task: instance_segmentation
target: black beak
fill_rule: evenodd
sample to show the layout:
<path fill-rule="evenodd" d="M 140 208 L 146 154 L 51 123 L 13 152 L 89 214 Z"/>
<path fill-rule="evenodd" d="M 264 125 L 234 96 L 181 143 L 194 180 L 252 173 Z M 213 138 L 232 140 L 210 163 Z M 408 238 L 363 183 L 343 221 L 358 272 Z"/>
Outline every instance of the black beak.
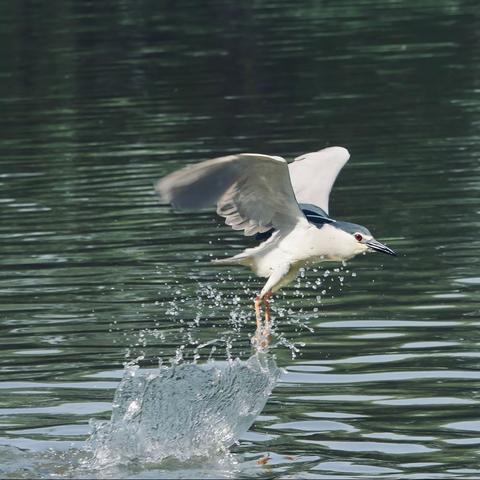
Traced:
<path fill-rule="evenodd" d="M 385 245 L 373 239 L 368 241 L 367 240 L 366 244 L 371 250 L 375 251 L 380 252 L 394 256 L 397 256 L 396 252 L 391 249 Z"/>

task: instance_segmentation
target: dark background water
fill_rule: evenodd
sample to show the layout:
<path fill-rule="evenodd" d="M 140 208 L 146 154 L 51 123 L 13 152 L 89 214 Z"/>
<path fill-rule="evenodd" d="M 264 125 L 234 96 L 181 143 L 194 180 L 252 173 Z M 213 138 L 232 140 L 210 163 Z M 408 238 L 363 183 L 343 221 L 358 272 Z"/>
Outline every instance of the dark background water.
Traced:
<path fill-rule="evenodd" d="M 325 279 L 322 268 L 286 289 L 274 305 L 278 328 L 276 362 L 287 370 L 249 436 L 232 450 L 244 459 L 228 475 L 256 475 L 261 477 L 316 478 L 375 476 L 411 478 L 474 478 L 479 475 L 480 419 L 478 413 L 480 283 L 479 258 L 480 194 L 480 11 L 477 2 L 447 0 L 423 1 L 191 1 L 82 2 L 53 0 L 0 3 L 0 196 L 1 405 L 0 472 L 5 476 L 68 474 L 68 460 L 54 454 L 39 467 L 32 456 L 83 446 L 90 417 L 107 418 L 123 362 L 141 355 L 142 366 L 183 353 L 190 359 L 197 344 L 219 338 L 217 351 L 209 345 L 198 350 L 201 357 L 225 358 L 225 350 L 245 358 L 254 323 L 250 300 L 262 283 L 240 268 L 227 271 L 208 264 L 208 258 L 237 252 L 250 243 L 208 214 L 177 215 L 158 205 L 153 193 L 153 181 L 178 167 L 230 152 L 252 151 L 291 157 L 329 145 L 344 145 L 353 154 L 332 195 L 332 215 L 364 224 L 401 254 L 396 260 L 377 255 L 361 256 Z M 257 466 L 253 460 L 269 452 L 271 459 L 266 466 Z M 135 475 L 153 475 L 147 466 Z M 292 359 L 292 344 L 302 345 Z"/>

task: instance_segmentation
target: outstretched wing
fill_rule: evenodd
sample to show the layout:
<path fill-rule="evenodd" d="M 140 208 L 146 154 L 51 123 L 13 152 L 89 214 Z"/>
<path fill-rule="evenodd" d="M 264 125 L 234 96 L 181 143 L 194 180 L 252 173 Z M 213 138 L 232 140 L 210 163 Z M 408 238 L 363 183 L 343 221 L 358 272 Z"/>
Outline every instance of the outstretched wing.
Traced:
<path fill-rule="evenodd" d="M 289 166 L 291 181 L 298 203 L 310 204 L 318 206 L 328 214 L 329 200 L 330 191 L 339 173 L 350 157 L 348 150 L 342 147 L 335 146 L 323 149 L 319 151 L 305 154 L 297 157 Z"/>
<path fill-rule="evenodd" d="M 217 205 L 217 213 L 226 218 L 225 223 L 236 230 L 244 230 L 244 234 L 248 236 L 267 231 L 273 228 L 279 230 L 290 230 L 300 222 L 308 223 L 298 204 L 291 184 L 287 162 L 283 158 L 258 154 L 240 154 L 213 159 L 176 171 L 160 180 L 156 186 L 156 190 L 162 200 L 169 203 L 178 210 L 198 210 Z"/>

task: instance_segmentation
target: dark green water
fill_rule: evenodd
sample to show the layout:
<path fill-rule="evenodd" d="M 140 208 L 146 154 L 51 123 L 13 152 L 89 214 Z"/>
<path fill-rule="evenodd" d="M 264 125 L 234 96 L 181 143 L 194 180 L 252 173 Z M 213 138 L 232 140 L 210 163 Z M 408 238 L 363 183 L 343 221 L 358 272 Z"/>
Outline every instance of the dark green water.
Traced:
<path fill-rule="evenodd" d="M 225 359 L 226 351 L 246 359 L 254 323 L 251 299 L 262 283 L 240 268 L 228 271 L 208 264 L 209 258 L 238 252 L 250 242 L 208 214 L 177 215 L 158 205 L 152 191 L 155 180 L 178 167 L 231 152 L 253 151 L 291 157 L 329 145 L 345 145 L 353 155 L 332 194 L 332 215 L 366 225 L 400 254 L 397 259 L 376 255 L 360 256 L 325 279 L 323 268 L 283 291 L 273 306 L 277 319 L 276 362 L 287 370 L 249 434 L 232 450 L 238 463 L 215 470 L 200 463 L 164 472 L 162 465 L 142 465 L 122 471 L 122 476 L 256 476 L 263 478 L 477 478 L 480 473 L 479 457 L 480 193 L 480 10 L 475 1 L 345 1 L 81 2 L 4 1 L 0 5 L 0 323 L 1 333 L 0 474 L 7 477 L 69 475 L 89 430 L 89 418 L 109 418 L 113 396 L 124 362 L 141 356 L 141 366 L 152 366 L 182 353 L 189 360 L 198 344 L 219 340 L 198 350 L 201 359 Z M 265 466 L 254 462 L 268 452 L 271 458 Z"/>

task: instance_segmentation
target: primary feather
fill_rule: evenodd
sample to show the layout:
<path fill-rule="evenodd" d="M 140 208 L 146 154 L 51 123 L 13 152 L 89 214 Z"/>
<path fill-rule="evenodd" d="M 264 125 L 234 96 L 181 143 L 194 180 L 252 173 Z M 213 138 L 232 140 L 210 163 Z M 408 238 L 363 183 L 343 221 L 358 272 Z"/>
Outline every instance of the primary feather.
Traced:
<path fill-rule="evenodd" d="M 348 150 L 342 147 L 335 146 L 323 149 L 319 151 L 305 154 L 298 157 L 293 162 L 289 164 L 289 170 L 292 184 L 298 203 L 315 205 L 321 208 L 328 214 L 329 210 L 329 196 L 334 183 L 340 171 L 350 158 Z"/>
<path fill-rule="evenodd" d="M 252 235 L 274 229 L 287 231 L 295 227 L 299 222 L 308 223 L 297 203 L 291 182 L 287 163 L 283 158 L 257 154 L 239 154 L 208 160 L 173 173 L 160 180 L 155 188 L 163 201 L 171 203 L 176 208 L 182 210 L 196 210 L 217 205 L 217 213 L 226 218 L 225 223 L 237 230 L 244 230 L 244 235 Z"/>

